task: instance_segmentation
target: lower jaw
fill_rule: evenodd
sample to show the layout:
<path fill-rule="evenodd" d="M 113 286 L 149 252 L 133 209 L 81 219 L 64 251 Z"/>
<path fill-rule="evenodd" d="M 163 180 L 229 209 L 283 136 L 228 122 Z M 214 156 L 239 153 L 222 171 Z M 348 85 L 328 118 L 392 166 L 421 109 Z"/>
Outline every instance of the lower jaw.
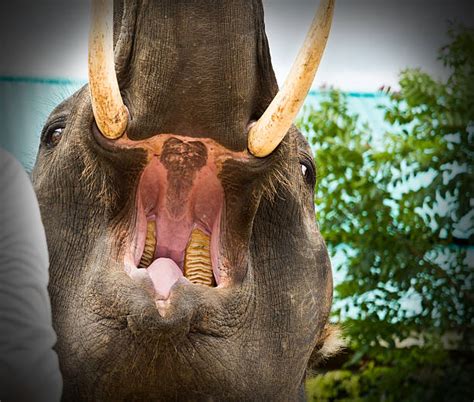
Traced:
<path fill-rule="evenodd" d="M 184 253 L 184 261 L 175 261 L 174 259 L 157 254 L 149 265 L 143 263 L 143 259 L 138 264 L 128 255 L 125 260 L 125 270 L 132 279 L 142 284 L 156 301 L 161 300 L 167 300 L 175 283 L 180 282 L 189 285 L 194 285 L 205 286 L 209 288 L 219 287 L 223 287 L 226 282 L 219 273 L 217 265 L 219 258 L 211 258 L 212 253 L 208 236 L 198 229 L 194 229 L 191 234 L 188 244 Z"/>

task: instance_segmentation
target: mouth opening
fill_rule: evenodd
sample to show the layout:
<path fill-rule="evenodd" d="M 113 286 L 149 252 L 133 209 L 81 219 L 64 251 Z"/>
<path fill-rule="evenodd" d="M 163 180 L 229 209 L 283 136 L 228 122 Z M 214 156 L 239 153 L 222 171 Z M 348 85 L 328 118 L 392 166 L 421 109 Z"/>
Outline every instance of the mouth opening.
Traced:
<path fill-rule="evenodd" d="M 218 170 L 213 157 L 203 143 L 198 141 L 184 142 L 173 138 L 165 143 L 160 153 L 150 154 L 149 161 L 140 178 L 137 195 L 137 222 L 134 239 L 126 266 L 127 273 L 135 280 L 145 281 L 157 300 L 166 300 L 169 296 L 172 286 L 179 281 L 211 287 L 219 286 L 223 279 L 219 269 L 219 239 L 224 192 L 218 176 Z"/>

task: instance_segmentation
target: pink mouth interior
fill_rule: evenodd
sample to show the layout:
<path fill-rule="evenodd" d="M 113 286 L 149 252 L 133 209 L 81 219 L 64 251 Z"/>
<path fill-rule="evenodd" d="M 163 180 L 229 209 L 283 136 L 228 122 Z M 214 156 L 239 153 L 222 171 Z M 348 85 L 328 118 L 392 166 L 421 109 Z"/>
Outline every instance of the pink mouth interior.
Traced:
<path fill-rule="evenodd" d="M 183 276 L 183 267 L 185 252 L 193 229 L 197 228 L 211 236 L 211 257 L 214 276 L 216 283 L 220 283 L 218 254 L 219 244 L 219 232 L 221 213 L 223 202 L 223 190 L 217 175 L 217 169 L 211 157 L 206 159 L 207 163 L 200 167 L 186 170 L 186 163 L 185 156 L 181 156 L 183 160 L 183 169 L 173 170 L 165 166 L 158 156 L 153 156 L 144 171 L 140 180 L 138 194 L 138 224 L 136 230 L 132 267 L 127 267 L 131 278 L 141 278 L 148 276 L 153 284 L 156 299 L 167 299 L 172 286 Z M 156 230 L 156 248 L 153 262 L 147 269 L 136 269 L 143 253 L 148 221 L 154 221 Z M 180 161 L 173 166 L 180 166 Z"/>

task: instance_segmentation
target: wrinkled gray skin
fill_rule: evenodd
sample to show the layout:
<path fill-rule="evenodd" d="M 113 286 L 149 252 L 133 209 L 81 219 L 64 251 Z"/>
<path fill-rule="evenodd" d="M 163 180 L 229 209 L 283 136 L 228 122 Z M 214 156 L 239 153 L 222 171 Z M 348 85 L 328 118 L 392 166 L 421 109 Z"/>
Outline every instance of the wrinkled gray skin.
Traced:
<path fill-rule="evenodd" d="M 124 273 L 124 243 L 135 223 L 137 182 L 146 162 L 143 150 L 104 147 L 94 122 L 87 86 L 53 110 L 45 126 L 33 178 L 46 230 L 51 261 L 50 286 L 54 325 L 59 338 L 57 349 L 64 378 L 64 400 L 284 400 L 303 398 L 303 383 L 308 359 L 321 342 L 332 299 L 332 280 L 327 250 L 315 223 L 313 202 L 314 168 L 308 144 L 294 127 L 271 156 L 260 159 L 250 156 L 247 161 L 227 160 L 219 176 L 225 192 L 225 210 L 221 223 L 220 256 L 228 262 L 231 284 L 223 289 L 178 284 L 172 289 L 169 315 L 161 318 L 150 295 Z M 116 58 L 119 84 L 132 117 L 126 134 L 134 140 L 167 133 L 212 139 L 232 151 L 246 151 L 248 122 L 260 116 L 277 91 L 264 29 L 261 0 L 147 1 L 116 3 L 115 22 Z M 56 147 L 52 134 L 57 127 L 65 127 Z M 308 168 L 303 176 L 301 163 Z"/>

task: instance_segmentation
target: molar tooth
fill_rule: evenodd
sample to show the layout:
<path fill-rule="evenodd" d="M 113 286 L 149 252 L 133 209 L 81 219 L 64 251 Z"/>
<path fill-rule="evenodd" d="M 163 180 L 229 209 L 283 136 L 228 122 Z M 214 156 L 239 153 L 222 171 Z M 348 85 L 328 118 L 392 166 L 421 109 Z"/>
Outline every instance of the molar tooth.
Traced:
<path fill-rule="evenodd" d="M 156 240 L 155 221 L 147 221 L 147 232 L 144 249 L 139 265 L 139 267 L 143 267 L 145 268 L 149 266 L 153 261 L 156 245 Z"/>
<path fill-rule="evenodd" d="M 194 229 L 191 234 L 190 240 L 186 249 L 184 264 L 184 275 L 192 283 L 205 285 L 210 287 L 215 286 L 210 253 L 210 236 L 198 229 Z"/>

